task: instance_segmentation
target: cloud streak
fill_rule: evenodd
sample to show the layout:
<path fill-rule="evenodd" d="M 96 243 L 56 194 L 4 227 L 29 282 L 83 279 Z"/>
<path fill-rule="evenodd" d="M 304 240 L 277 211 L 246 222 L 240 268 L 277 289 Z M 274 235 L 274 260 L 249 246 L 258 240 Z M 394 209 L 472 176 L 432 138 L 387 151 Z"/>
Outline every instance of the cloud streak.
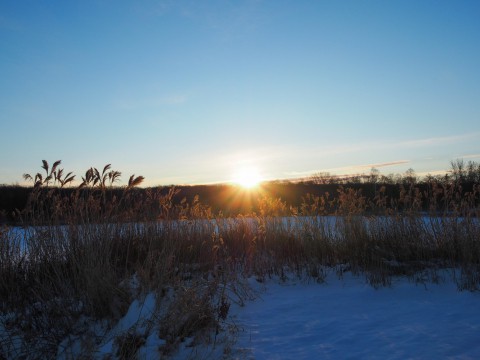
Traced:
<path fill-rule="evenodd" d="M 435 152 L 438 147 L 447 148 L 453 144 L 468 142 L 480 137 L 480 132 L 414 139 L 403 139 L 392 141 L 363 141 L 351 143 L 329 145 L 325 143 L 317 145 L 313 144 L 296 146 L 286 144 L 274 146 L 256 146 L 236 152 L 228 152 L 217 158 L 219 162 L 233 166 L 244 164 L 254 164 L 261 168 L 268 169 L 269 177 L 276 178 L 295 178 L 308 176 L 320 172 L 328 172 L 337 175 L 368 173 L 371 168 L 386 169 L 393 167 L 400 167 L 398 171 L 404 171 L 407 164 L 416 169 L 419 165 L 418 157 L 424 152 L 428 153 Z M 393 152 L 402 154 L 407 158 L 389 161 L 374 161 L 382 159 L 378 156 L 385 158 L 395 156 Z M 480 154 L 468 154 L 463 158 L 478 158 Z M 433 159 L 429 159 L 429 165 L 438 166 Z M 336 166 L 332 159 L 342 162 Z M 341 165 L 355 163 L 360 165 Z"/>
<path fill-rule="evenodd" d="M 354 165 L 339 167 L 316 170 L 303 171 L 297 172 L 289 172 L 285 175 L 292 176 L 298 176 L 296 177 L 306 176 L 322 172 L 326 172 L 338 175 L 355 174 L 363 172 L 372 168 L 381 168 L 386 167 L 406 164 L 411 162 L 408 160 L 397 160 L 399 161 L 394 161 L 378 163 L 363 164 L 359 165 Z"/>
<path fill-rule="evenodd" d="M 331 145 L 309 146 L 280 146 L 268 152 L 269 158 L 288 159 L 313 159 L 318 162 L 341 155 L 354 154 L 372 154 L 381 151 L 400 151 L 405 154 L 413 148 L 418 149 L 426 149 L 470 141 L 480 137 L 480 132 L 465 134 L 417 139 L 390 141 L 370 141 Z M 365 165 L 365 168 L 390 166 L 388 162 L 384 163 L 369 163 Z M 479 155 L 475 154 L 466 156 L 475 158 Z M 390 165 L 400 165 L 403 163 L 393 163 Z M 307 171 L 299 171 L 303 174 Z"/>
<path fill-rule="evenodd" d="M 480 158 L 480 154 L 469 154 L 467 155 L 462 156 L 459 158 L 467 159 L 471 159 Z"/>
<path fill-rule="evenodd" d="M 476 132 L 472 133 L 457 135 L 438 137 L 429 138 L 413 140 L 403 141 L 397 144 L 401 146 L 418 147 L 431 146 L 436 146 L 449 143 L 456 143 L 470 139 L 480 136 L 480 133 Z"/>
<path fill-rule="evenodd" d="M 396 161 L 386 162 L 379 163 L 375 163 L 362 165 L 354 166 L 355 167 L 361 169 L 381 168 L 384 167 L 399 165 L 408 163 L 411 161 L 407 160 L 400 160 Z"/>

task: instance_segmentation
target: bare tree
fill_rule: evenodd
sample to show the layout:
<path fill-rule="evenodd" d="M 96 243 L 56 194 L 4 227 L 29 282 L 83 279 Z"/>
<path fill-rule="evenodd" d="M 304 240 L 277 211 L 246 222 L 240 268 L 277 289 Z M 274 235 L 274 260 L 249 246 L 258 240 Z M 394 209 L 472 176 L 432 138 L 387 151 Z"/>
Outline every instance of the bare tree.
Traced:
<path fill-rule="evenodd" d="M 454 181 L 462 183 L 466 180 L 466 173 L 467 175 L 465 163 L 463 159 L 456 159 L 458 160 L 451 161 L 451 172 Z"/>
<path fill-rule="evenodd" d="M 368 176 L 368 181 L 375 184 L 376 183 L 377 183 L 380 176 L 380 171 L 374 167 L 372 167 L 370 171 L 369 178 Z"/>
<path fill-rule="evenodd" d="M 403 179 L 404 183 L 411 185 L 413 185 L 417 183 L 417 176 L 415 172 L 412 168 L 409 168 L 405 173 Z"/>
<path fill-rule="evenodd" d="M 328 172 L 320 172 L 313 174 L 310 178 L 313 183 L 318 184 L 331 184 L 335 182 L 336 178 L 336 176 L 334 175 L 332 175 Z"/>

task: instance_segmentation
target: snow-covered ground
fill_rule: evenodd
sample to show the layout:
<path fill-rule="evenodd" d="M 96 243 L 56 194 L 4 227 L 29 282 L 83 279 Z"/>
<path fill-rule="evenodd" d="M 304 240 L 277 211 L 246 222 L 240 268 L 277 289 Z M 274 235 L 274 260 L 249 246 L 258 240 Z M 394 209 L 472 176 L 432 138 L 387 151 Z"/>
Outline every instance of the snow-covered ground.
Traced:
<path fill-rule="evenodd" d="M 222 333 L 204 338 L 204 342 L 187 338 L 170 357 L 176 359 L 392 359 L 480 359 L 480 292 L 459 292 L 450 274 L 444 273 L 445 280 L 437 284 L 415 284 L 404 278 L 394 279 L 392 287 L 375 289 L 366 283 L 364 277 L 357 277 L 347 273 L 340 280 L 332 271 L 323 284 L 292 278 L 283 282 L 276 278 L 260 282 L 252 277 L 247 280 L 257 299 L 246 301 L 244 307 L 232 302 Z M 99 324 L 92 324 L 91 332 L 101 336 L 101 341 L 97 342 L 89 356 L 98 359 L 115 359 L 118 352 L 118 339 L 127 334 L 136 334 L 140 340 L 137 359 L 164 359 L 159 351 L 167 342 L 159 337 L 158 310 L 155 305 L 155 294 L 151 293 L 134 301 L 125 316 L 115 325 L 107 328 Z M 72 359 L 80 357 L 83 351 L 80 337 L 66 338 L 59 348 L 57 359 Z"/>
<path fill-rule="evenodd" d="M 340 280 L 332 275 L 325 284 L 294 282 L 281 283 L 277 282 L 267 283 L 265 292 L 256 300 L 247 304 L 244 308 L 235 308 L 233 316 L 239 328 L 237 342 L 235 346 L 236 358 L 259 359 L 443 359 L 480 359 L 480 293 L 460 292 L 450 280 L 440 284 L 415 284 L 399 278 L 391 288 L 374 289 L 359 278 L 349 275 Z"/>

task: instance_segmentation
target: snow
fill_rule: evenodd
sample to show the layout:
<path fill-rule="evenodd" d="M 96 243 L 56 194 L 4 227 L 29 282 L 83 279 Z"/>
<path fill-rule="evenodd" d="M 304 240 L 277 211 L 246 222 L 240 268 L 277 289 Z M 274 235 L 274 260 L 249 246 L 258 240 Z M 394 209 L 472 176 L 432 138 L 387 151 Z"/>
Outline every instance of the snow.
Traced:
<path fill-rule="evenodd" d="M 150 293 L 141 301 L 137 299 L 133 301 L 128 310 L 126 315 L 118 321 L 117 325 L 107 334 L 98 351 L 98 357 L 100 358 L 107 354 L 114 352 L 115 346 L 115 341 L 118 336 L 131 333 L 143 336 L 148 335 L 143 351 L 147 351 L 153 347 L 152 343 L 155 337 L 155 333 L 149 334 L 149 331 L 153 324 L 153 320 L 155 315 L 155 295 Z M 157 349 L 160 342 L 158 338 L 157 345 Z"/>
<path fill-rule="evenodd" d="M 198 339 L 186 338 L 169 358 L 176 359 L 307 359 L 317 358 L 328 359 L 438 359 L 443 358 L 480 359 L 480 313 L 479 309 L 480 292 L 458 291 L 450 273 L 442 272 L 439 283 L 415 283 L 405 278 L 394 278 L 391 287 L 374 288 L 366 283 L 365 277 L 344 273 L 340 279 L 334 271 L 330 271 L 324 283 L 318 283 L 313 280 L 300 280 L 292 275 L 285 281 L 275 278 L 259 281 L 253 277 L 246 280 L 257 297 L 242 304 L 232 303 L 228 317 L 222 325 L 223 332 Z M 159 337 L 159 306 L 154 292 L 137 296 L 124 316 L 115 323 L 108 325 L 96 323 L 91 325 L 90 332 L 96 334 L 99 339 L 89 357 L 97 359 L 117 358 L 119 338 L 128 334 L 134 334 L 142 339 L 136 355 L 137 359 L 153 359 L 166 358 L 161 352 L 167 341 Z M 77 358 L 85 354 L 81 345 L 82 339 L 72 336 L 66 338 L 59 348 L 57 359 Z"/>
<path fill-rule="evenodd" d="M 350 275 L 340 279 L 330 275 L 326 284 L 294 282 L 281 283 L 277 282 L 266 283 L 266 290 L 261 297 L 236 311 L 235 320 L 240 328 L 236 345 L 238 353 L 248 354 L 242 358 L 263 359 L 310 359 L 314 358 L 331 359 L 398 359 L 453 358 L 474 359 L 480 357 L 479 332 L 480 328 L 479 293 L 459 292 L 452 281 L 438 284 L 415 284 L 403 279 L 397 279 L 392 287 L 375 289 L 368 285 L 361 279 Z"/>

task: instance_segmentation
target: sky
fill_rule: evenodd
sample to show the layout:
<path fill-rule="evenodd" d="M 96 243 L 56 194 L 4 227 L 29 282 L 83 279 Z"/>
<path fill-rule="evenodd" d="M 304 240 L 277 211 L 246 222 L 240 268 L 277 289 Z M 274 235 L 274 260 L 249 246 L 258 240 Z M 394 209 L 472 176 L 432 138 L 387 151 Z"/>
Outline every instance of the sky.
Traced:
<path fill-rule="evenodd" d="M 335 174 L 368 173 L 373 166 L 385 174 L 402 173 L 411 167 L 419 174 L 446 172 L 454 159 L 480 160 L 480 1 L 394 1 L 364 1 L 160 0 L 131 1 L 115 0 L 79 1 L 5 0 L 0 2 L 0 184 L 23 184 L 22 174 L 39 172 L 43 158 L 51 163 L 61 159 L 65 171 L 73 171 L 79 179 L 90 166 L 100 168 L 110 163 L 114 169 L 122 172 L 124 182 L 132 174 L 145 176 L 147 185 L 190 184 L 228 182 L 243 167 L 256 168 L 264 179 L 284 179 L 304 177 L 321 171 Z"/>

